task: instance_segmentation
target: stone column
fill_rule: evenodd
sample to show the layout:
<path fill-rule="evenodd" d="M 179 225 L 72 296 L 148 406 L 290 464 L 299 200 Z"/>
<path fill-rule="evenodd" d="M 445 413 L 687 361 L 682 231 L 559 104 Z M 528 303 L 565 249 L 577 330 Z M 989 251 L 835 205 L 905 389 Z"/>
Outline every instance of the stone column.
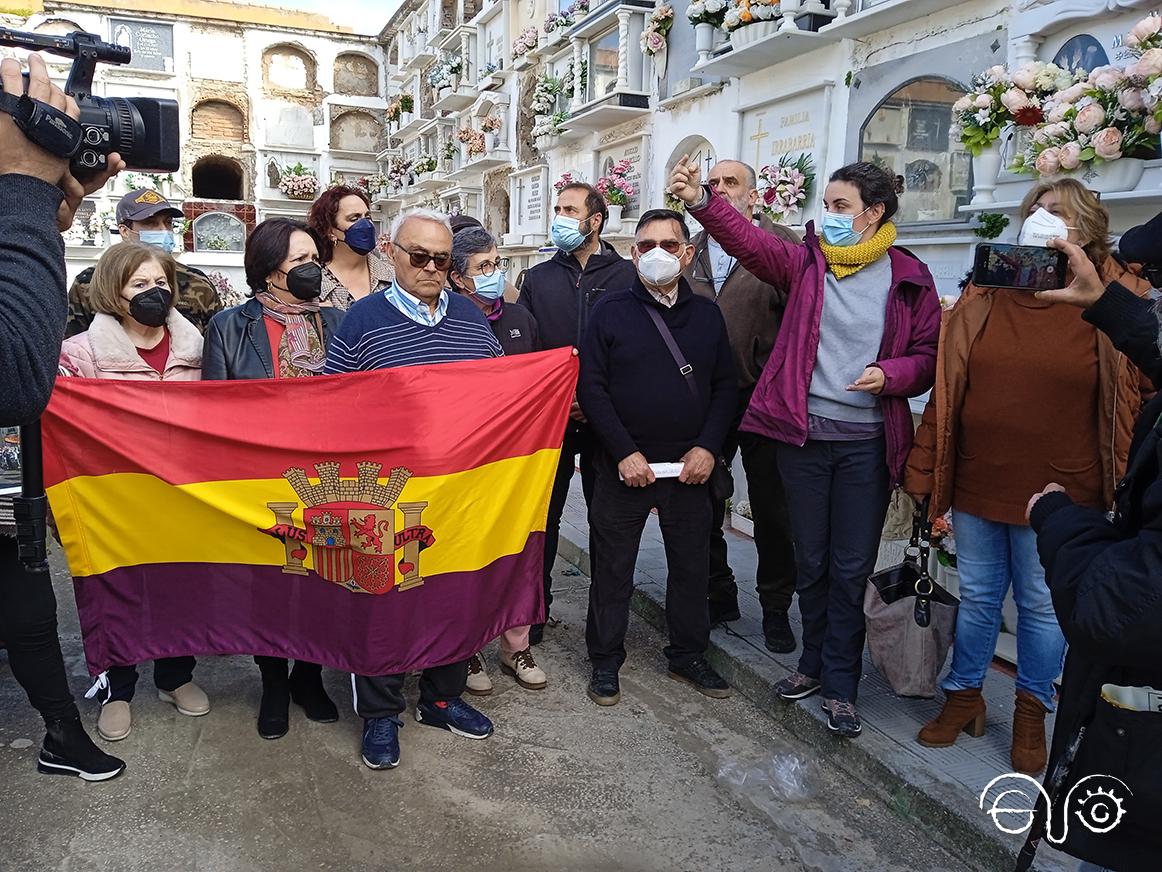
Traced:
<path fill-rule="evenodd" d="M 1032 35 L 1014 37 L 1010 40 L 1008 48 L 1009 64 L 1011 70 L 1015 70 L 1026 64 L 1036 60 L 1037 51 L 1043 39 Z"/>
<path fill-rule="evenodd" d="M 588 41 L 580 39 L 573 39 L 573 48 L 574 92 L 570 104 L 570 111 L 575 112 L 579 110 L 585 101 L 581 86 L 582 64 L 585 59 L 585 49 Z"/>
<path fill-rule="evenodd" d="M 618 55 L 617 90 L 624 91 L 629 89 L 628 77 L 629 73 L 629 60 L 628 49 L 631 12 L 627 9 L 621 9 L 618 13 Z"/>
<path fill-rule="evenodd" d="M 475 82 L 475 77 L 473 70 L 476 66 L 471 53 L 471 43 L 469 34 L 466 31 L 461 34 L 461 56 L 463 68 L 460 75 L 461 82 Z"/>
<path fill-rule="evenodd" d="M 796 31 L 800 29 L 795 20 L 800 11 L 802 0 L 782 0 L 780 7 L 783 13 L 782 22 L 779 29 L 784 32 L 789 31 Z"/>

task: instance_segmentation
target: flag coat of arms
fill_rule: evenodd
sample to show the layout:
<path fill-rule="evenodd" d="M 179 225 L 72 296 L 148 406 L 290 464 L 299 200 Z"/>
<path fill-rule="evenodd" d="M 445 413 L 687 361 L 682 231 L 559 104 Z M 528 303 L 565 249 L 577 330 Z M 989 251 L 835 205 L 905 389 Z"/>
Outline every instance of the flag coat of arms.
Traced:
<path fill-rule="evenodd" d="M 576 382 L 578 364 L 570 348 L 507 358 L 305 379 L 163 383 L 60 378 L 44 420 L 46 489 L 73 579 L 90 672 L 170 655 L 255 654 L 302 659 L 366 675 L 388 674 L 464 660 L 507 629 L 543 620 L 543 550 L 549 498 Z"/>

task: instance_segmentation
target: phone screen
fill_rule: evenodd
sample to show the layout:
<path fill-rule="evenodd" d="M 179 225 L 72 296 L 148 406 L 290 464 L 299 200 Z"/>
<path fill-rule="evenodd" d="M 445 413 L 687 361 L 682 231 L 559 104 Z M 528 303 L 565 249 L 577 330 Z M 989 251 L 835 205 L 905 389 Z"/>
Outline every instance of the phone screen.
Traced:
<path fill-rule="evenodd" d="M 1044 247 L 987 243 L 978 245 L 975 257 L 972 280 L 977 286 L 1011 288 L 1033 292 L 1064 288 L 1067 259 L 1064 252 Z"/>

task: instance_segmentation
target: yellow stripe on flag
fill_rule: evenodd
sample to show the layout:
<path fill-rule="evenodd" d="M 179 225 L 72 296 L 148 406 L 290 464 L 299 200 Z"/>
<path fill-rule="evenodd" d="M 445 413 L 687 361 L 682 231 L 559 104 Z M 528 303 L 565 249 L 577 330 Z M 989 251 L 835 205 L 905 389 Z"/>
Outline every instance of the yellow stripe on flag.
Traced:
<path fill-rule="evenodd" d="M 150 475 L 125 473 L 69 479 L 49 489 L 49 498 L 74 577 L 104 573 L 119 567 L 160 563 L 197 563 L 282 565 L 286 555 L 282 542 L 261 532 L 277 523 L 268 502 L 300 503 L 294 490 L 285 479 L 217 481 L 171 486 Z M 398 503 L 427 502 L 420 523 L 431 529 L 435 543 L 422 552 L 420 562 L 424 576 L 478 570 L 501 557 L 522 551 L 530 532 L 544 530 L 551 485 L 561 450 L 545 449 L 530 455 L 506 459 L 462 472 L 408 480 Z M 404 529 L 403 515 L 396 504 L 395 531 Z M 293 514 L 296 525 L 303 527 L 302 504 Z"/>

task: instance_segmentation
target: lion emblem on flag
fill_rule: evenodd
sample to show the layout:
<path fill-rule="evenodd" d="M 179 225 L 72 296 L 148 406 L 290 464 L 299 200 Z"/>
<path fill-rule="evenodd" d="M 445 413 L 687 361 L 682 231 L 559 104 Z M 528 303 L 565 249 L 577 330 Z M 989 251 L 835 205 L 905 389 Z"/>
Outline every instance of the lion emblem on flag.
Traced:
<path fill-rule="evenodd" d="M 301 502 L 267 502 L 275 517 L 275 525 L 260 531 L 281 540 L 287 549 L 283 573 L 307 575 L 306 559 L 313 548 L 313 570 L 324 579 L 356 593 L 385 594 L 396 586 L 400 591 L 424 584 L 419 568 L 420 552 L 435 543 L 433 532 L 420 521 L 427 502 L 397 502 L 412 472 L 404 467 L 393 468 L 385 484 L 378 480 L 383 464 L 367 461 L 356 464 L 358 475 L 354 478 L 340 478 L 340 463 L 327 460 L 313 465 L 319 480 L 312 482 L 303 468 L 289 468 L 284 474 Z M 303 508 L 303 527 L 296 526 L 293 513 Z M 396 533 L 397 511 L 402 514 L 403 527 Z"/>

